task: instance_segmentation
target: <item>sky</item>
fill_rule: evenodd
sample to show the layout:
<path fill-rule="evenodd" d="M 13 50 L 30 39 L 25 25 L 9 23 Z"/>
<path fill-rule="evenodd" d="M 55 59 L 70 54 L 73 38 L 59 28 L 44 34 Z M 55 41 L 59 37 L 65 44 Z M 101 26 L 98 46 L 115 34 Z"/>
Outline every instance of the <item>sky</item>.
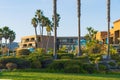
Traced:
<path fill-rule="evenodd" d="M 53 0 L 0 0 L 0 28 L 7 26 L 11 29 L 15 31 L 16 35 L 16 39 L 15 40 L 16 42 L 20 42 L 21 41 L 21 37 L 25 36 L 34 35 L 34 29 L 31 23 L 31 20 L 34 16 L 37 9 L 41 9 L 43 12 L 45 16 L 49 17 L 50 20 L 53 14 Z M 92 27 L 96 30 L 101 31 L 107 31 L 107 27 L 106 6 L 106 1 L 108 0 L 81 0 L 81 36 L 83 36 L 88 33 L 87 32 L 86 28 L 91 26 Z M 57 0 L 57 13 L 59 13 L 61 18 L 59 23 L 59 27 L 57 29 L 57 36 L 78 36 L 77 30 L 78 32 L 77 23 L 77 0 Z M 113 22 L 119 19 L 120 19 L 120 0 L 111 0 L 111 27 L 113 26 Z M 45 34 L 46 34 L 45 30 L 44 33 Z M 38 33 L 39 35 L 39 30 Z M 53 31 L 52 34 L 53 36 Z"/>

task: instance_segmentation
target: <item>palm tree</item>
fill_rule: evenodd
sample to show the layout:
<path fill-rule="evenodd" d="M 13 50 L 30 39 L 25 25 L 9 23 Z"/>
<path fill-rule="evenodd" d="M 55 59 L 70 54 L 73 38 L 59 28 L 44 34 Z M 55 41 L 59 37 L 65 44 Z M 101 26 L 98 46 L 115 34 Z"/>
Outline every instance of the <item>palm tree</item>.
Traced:
<path fill-rule="evenodd" d="M 82 55 L 81 54 L 81 46 L 80 42 L 81 38 L 80 39 L 81 35 L 80 37 L 81 33 L 80 28 L 80 22 L 81 10 L 81 0 L 77 0 L 77 6 L 78 12 L 77 10 L 78 16 L 78 56 Z"/>
<path fill-rule="evenodd" d="M 43 33 L 42 31 L 44 30 L 41 31 L 41 23 L 43 15 L 42 9 L 41 11 L 40 9 L 36 11 L 36 13 L 35 17 L 37 17 L 39 26 L 40 31 L 40 35 L 44 34 Z"/>
<path fill-rule="evenodd" d="M 56 13 L 56 26 L 59 27 L 59 23 L 61 16 L 60 18 L 60 14 Z M 53 21 L 52 25 L 54 25 L 54 16 L 53 14 L 52 21 Z"/>
<path fill-rule="evenodd" d="M 57 31 L 57 23 L 56 25 L 57 21 L 56 15 L 57 11 L 57 0 L 53 0 L 53 8 L 54 20 L 54 54 L 53 52 L 54 59 L 57 59 L 57 52 L 56 54 L 57 50 L 56 52 L 57 48 L 56 43 L 57 45 L 56 41 Z"/>
<path fill-rule="evenodd" d="M 0 46 L 2 50 L 2 41 L 3 35 L 3 31 L 0 27 L 0 43 L 1 45 Z"/>
<path fill-rule="evenodd" d="M 38 48 L 39 44 L 38 43 L 38 39 L 37 35 L 38 37 L 37 32 L 38 20 L 34 17 L 31 22 L 31 23 L 33 26 L 35 30 L 35 34 L 36 40 L 35 38 L 36 44 L 36 48 Z"/>
<path fill-rule="evenodd" d="M 108 49 L 107 58 L 109 61 L 110 57 L 110 40 L 109 42 L 110 34 L 110 0 L 107 0 L 107 20 L 108 32 L 108 37 L 107 35 L 108 43 Z"/>
<path fill-rule="evenodd" d="M 51 31 L 53 31 L 52 26 L 52 22 L 48 19 L 46 23 L 48 24 L 46 24 L 46 28 L 48 39 L 47 40 L 46 51 L 48 50 L 49 40 L 51 35 Z"/>
<path fill-rule="evenodd" d="M 16 36 L 15 32 L 12 30 L 10 30 L 9 35 L 9 42 L 10 44 L 15 40 Z"/>
<path fill-rule="evenodd" d="M 5 39 L 5 47 L 7 47 L 7 41 L 9 38 L 9 34 L 10 30 L 9 27 L 5 26 L 4 28 L 3 26 L 3 36 Z"/>

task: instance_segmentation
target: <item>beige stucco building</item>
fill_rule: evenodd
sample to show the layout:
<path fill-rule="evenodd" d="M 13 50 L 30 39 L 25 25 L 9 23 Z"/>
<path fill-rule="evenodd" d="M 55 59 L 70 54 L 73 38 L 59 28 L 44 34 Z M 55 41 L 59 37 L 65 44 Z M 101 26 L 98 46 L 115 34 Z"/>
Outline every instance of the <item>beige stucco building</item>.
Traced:
<path fill-rule="evenodd" d="M 120 40 L 120 18 L 118 21 L 117 19 L 114 23 L 113 21 L 113 26 L 110 30 L 110 44 L 118 44 Z M 99 31 L 96 35 L 96 39 L 100 41 L 105 42 L 107 38 L 107 31 L 105 32 L 106 31 L 103 32 L 102 30 L 100 33 Z"/>
<path fill-rule="evenodd" d="M 21 42 L 19 44 L 19 48 L 31 48 L 31 47 L 35 48 L 36 46 L 37 44 L 41 49 L 42 48 L 53 48 L 54 47 L 53 43 L 54 39 L 53 36 L 42 36 L 42 38 L 39 34 L 37 37 L 38 37 L 38 45 L 37 43 L 36 45 L 36 41 L 35 38 L 36 40 L 35 35 L 30 35 L 32 36 L 25 36 L 21 38 Z"/>

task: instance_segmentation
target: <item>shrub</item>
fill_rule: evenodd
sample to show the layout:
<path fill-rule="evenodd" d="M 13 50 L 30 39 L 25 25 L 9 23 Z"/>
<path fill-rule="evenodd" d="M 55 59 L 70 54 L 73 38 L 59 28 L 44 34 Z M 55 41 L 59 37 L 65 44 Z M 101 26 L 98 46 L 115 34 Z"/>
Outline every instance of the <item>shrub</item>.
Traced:
<path fill-rule="evenodd" d="M 49 65 L 49 69 L 58 70 L 60 71 L 64 69 L 64 67 L 65 63 L 69 60 L 55 60 Z"/>
<path fill-rule="evenodd" d="M 88 56 L 79 56 L 74 58 L 75 60 L 79 60 L 84 63 L 89 63 L 89 59 Z"/>
<path fill-rule="evenodd" d="M 69 73 L 80 73 L 80 66 L 78 65 L 71 65 L 67 66 L 64 68 L 64 72 Z"/>
<path fill-rule="evenodd" d="M 37 68 L 38 69 L 42 67 L 40 66 L 42 66 L 40 61 L 38 60 L 33 60 L 35 61 L 31 62 L 31 68 Z"/>
<path fill-rule="evenodd" d="M 120 67 L 120 62 L 117 63 L 118 67 L 119 69 Z"/>
<path fill-rule="evenodd" d="M 3 69 L 4 67 L 0 62 L 0 69 Z"/>
<path fill-rule="evenodd" d="M 66 56 L 67 58 L 67 56 L 71 59 L 73 59 L 74 55 L 75 54 L 63 53 L 59 53 L 58 55 L 57 53 L 57 58 L 60 59 L 63 57 L 61 56 Z"/>
<path fill-rule="evenodd" d="M 109 62 L 108 64 L 111 66 L 115 66 L 116 65 L 115 62 Z"/>
<path fill-rule="evenodd" d="M 17 64 L 13 63 L 7 63 L 6 66 L 8 70 L 12 70 L 17 68 Z"/>
<path fill-rule="evenodd" d="M 20 55 L 29 55 L 30 53 L 31 52 L 27 49 L 18 49 L 16 53 L 18 54 L 15 54 L 19 56 Z"/>
<path fill-rule="evenodd" d="M 106 66 L 102 64 L 99 64 L 99 71 L 105 71 L 106 70 Z"/>
<path fill-rule="evenodd" d="M 62 59 L 60 60 L 56 60 L 52 62 L 49 66 L 49 69 L 56 71 L 63 71 L 67 73 L 76 73 L 80 72 L 83 73 L 84 71 L 82 67 L 82 63 L 78 60 L 72 60 L 66 59 Z M 73 69 L 77 69 L 75 70 L 73 72 Z M 68 70 L 70 71 L 67 71 Z"/>
<path fill-rule="evenodd" d="M 34 53 L 39 53 L 37 54 L 44 55 L 46 53 L 44 48 L 39 48 L 35 49 Z"/>
<path fill-rule="evenodd" d="M 41 56 L 40 60 L 42 65 L 42 69 L 43 68 L 49 67 L 47 66 L 53 62 L 53 58 L 50 56 Z"/>
<path fill-rule="evenodd" d="M 61 56 L 61 59 L 72 59 L 68 56 Z"/>
<path fill-rule="evenodd" d="M 19 58 L 11 57 L 4 57 L 0 59 L 0 63 L 4 66 L 5 69 L 7 63 L 13 63 L 17 64 L 17 68 L 21 69 L 25 68 L 29 68 L 30 66 L 30 62 L 28 60 Z"/>
<path fill-rule="evenodd" d="M 95 73 L 96 71 L 95 65 L 93 64 L 83 64 L 83 69 L 89 73 Z"/>

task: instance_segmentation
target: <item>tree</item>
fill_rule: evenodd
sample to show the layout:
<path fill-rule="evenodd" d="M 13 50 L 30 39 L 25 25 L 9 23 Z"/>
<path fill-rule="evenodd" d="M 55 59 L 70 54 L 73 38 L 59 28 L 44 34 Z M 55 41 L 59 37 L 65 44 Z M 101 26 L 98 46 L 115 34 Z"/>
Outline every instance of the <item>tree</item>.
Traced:
<path fill-rule="evenodd" d="M 41 30 L 41 27 L 43 15 L 42 9 L 41 11 L 40 9 L 36 11 L 36 13 L 35 17 L 37 18 L 39 26 L 40 31 L 40 35 L 43 35 L 43 30 Z"/>
<path fill-rule="evenodd" d="M 87 27 L 88 34 L 85 35 L 85 37 L 87 41 L 91 41 L 96 39 L 97 30 L 96 30 L 91 27 Z"/>
<path fill-rule="evenodd" d="M 9 35 L 10 31 L 9 27 L 5 26 L 4 28 L 3 26 L 3 36 L 5 39 L 5 45 L 7 48 L 7 40 L 9 39 Z"/>
<path fill-rule="evenodd" d="M 0 27 L 0 42 L 1 46 L 0 44 L 1 48 L 2 50 L 2 41 L 3 35 L 3 31 Z"/>
<path fill-rule="evenodd" d="M 59 27 L 59 23 L 61 16 L 60 18 L 60 14 L 56 13 L 56 26 Z M 52 25 L 54 25 L 54 16 L 53 14 L 52 21 L 53 21 Z"/>
<path fill-rule="evenodd" d="M 15 32 L 12 30 L 10 30 L 9 33 L 9 42 L 10 44 L 15 40 L 16 36 Z"/>
<path fill-rule="evenodd" d="M 81 34 L 80 29 L 80 22 L 81 10 L 81 0 L 77 0 L 77 5 L 78 13 L 77 11 L 78 15 L 78 56 L 82 55 L 81 54 L 81 46 L 80 41 L 81 39 L 80 36 L 81 38 L 80 34 L 81 36 L 80 32 Z"/>
<path fill-rule="evenodd" d="M 36 40 L 35 38 L 36 44 L 36 48 L 38 48 L 38 37 L 37 32 L 38 20 L 34 17 L 31 22 L 31 23 L 33 26 L 35 30 L 35 34 Z"/>

